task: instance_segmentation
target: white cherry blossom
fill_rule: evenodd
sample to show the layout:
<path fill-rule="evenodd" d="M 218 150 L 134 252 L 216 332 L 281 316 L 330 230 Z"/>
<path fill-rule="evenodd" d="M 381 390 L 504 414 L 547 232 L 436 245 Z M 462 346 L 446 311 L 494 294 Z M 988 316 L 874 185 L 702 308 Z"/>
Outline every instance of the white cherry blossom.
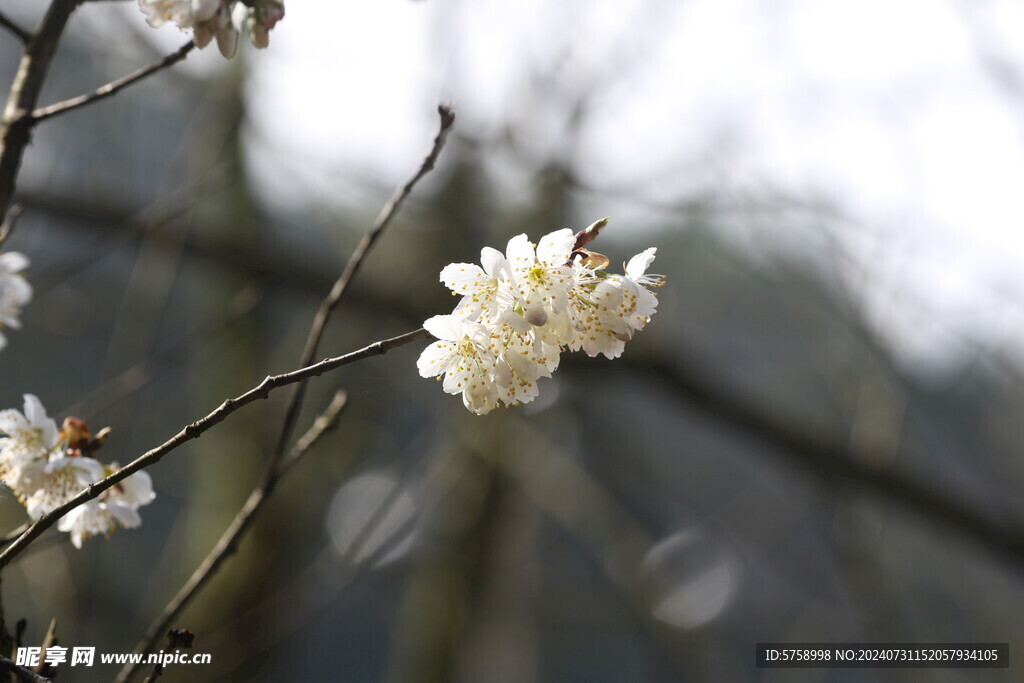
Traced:
<path fill-rule="evenodd" d="M 59 431 L 54 420 L 49 417 L 39 399 L 31 394 L 25 394 L 24 399 L 23 413 L 15 409 L 0 410 L 0 432 L 4 435 L 0 440 L 0 472 L 7 484 L 7 476 L 16 468 L 20 468 L 33 461 L 40 460 L 45 461 L 60 443 Z"/>
<path fill-rule="evenodd" d="M 536 381 L 542 377 L 549 377 L 558 364 L 560 348 L 546 343 L 530 329 L 530 325 L 518 314 L 510 313 L 505 316 L 505 322 L 494 327 L 490 333 L 489 349 L 495 357 L 494 379 L 500 400 L 508 406 L 532 401 L 540 393 Z"/>
<path fill-rule="evenodd" d="M 511 271 L 508 262 L 501 252 L 486 246 L 481 252 L 481 266 L 465 263 L 453 263 L 443 269 L 440 274 L 440 280 L 456 295 L 463 295 L 453 314 L 463 317 L 468 321 L 479 321 L 483 323 L 491 323 L 496 322 L 503 308 L 512 308 L 513 296 L 510 289 Z"/>
<path fill-rule="evenodd" d="M 441 270 L 440 279 L 460 300 L 451 315 L 433 317 L 423 325 L 439 340 L 426 348 L 418 360 L 419 371 L 425 377 L 442 375 L 446 393 L 461 393 L 466 407 L 476 414 L 486 414 L 498 404 L 515 405 L 533 400 L 539 393 L 538 379 L 550 376 L 558 366 L 562 350 L 582 350 L 591 356 L 619 357 L 637 330 L 644 328 L 657 309 L 657 298 L 650 290 L 663 284 L 663 276 L 646 273 L 657 251 L 651 247 L 630 259 L 621 275 L 604 273 L 608 258 L 577 246 L 591 243 L 607 222 L 606 218 L 577 235 L 566 229 L 549 233 L 535 246 L 524 233 L 510 239 L 505 254 L 487 247 L 481 251 L 481 264 L 453 263 Z"/>
<path fill-rule="evenodd" d="M 561 316 L 565 312 L 568 301 L 568 294 L 573 284 L 573 269 L 567 265 L 575 242 L 575 235 L 570 229 L 562 229 L 544 236 L 536 247 L 531 243 L 525 233 L 514 237 L 508 243 L 506 256 L 511 266 L 514 290 L 526 320 L 535 326 L 544 326 L 551 317 Z"/>
<path fill-rule="evenodd" d="M 465 407 L 476 414 L 486 414 L 495 407 L 498 395 L 497 388 L 493 379 L 496 359 L 489 349 L 489 335 L 486 327 L 477 323 L 467 322 L 451 315 L 438 315 L 425 321 L 424 326 L 430 333 L 439 339 L 424 350 L 418 361 L 419 373 L 424 377 L 434 377 L 444 373 L 443 386 L 445 392 L 451 394 L 462 394 Z"/>
<path fill-rule="evenodd" d="M 32 519 L 36 519 L 56 508 L 87 487 L 102 478 L 104 470 L 102 464 L 90 457 L 70 457 L 58 455 L 41 467 L 34 469 L 31 474 L 22 478 L 21 490 L 27 512 Z"/>
<path fill-rule="evenodd" d="M 37 397 L 25 394 L 23 413 L 13 409 L 0 411 L 0 478 L 24 505 L 30 518 L 37 519 L 59 507 L 91 485 L 118 469 L 117 462 L 105 466 L 91 456 L 104 442 L 104 437 L 91 438 L 86 424 L 76 418 L 65 418 L 63 430 L 59 430 Z M 117 527 L 134 527 L 142 523 L 136 508 L 151 502 L 155 496 L 149 474 L 137 472 L 103 492 L 95 499 L 75 508 L 60 520 L 57 528 L 71 533 L 73 544 L 79 548 L 84 538 L 101 533 L 105 534 Z"/>
<path fill-rule="evenodd" d="M 169 21 L 182 29 L 193 28 L 198 24 L 213 17 L 221 4 L 221 0 L 139 0 L 139 8 L 146 16 L 147 23 L 156 29 Z"/>
<path fill-rule="evenodd" d="M 70 533 L 72 544 L 77 548 L 81 548 L 83 540 L 92 536 L 107 535 L 118 527 L 127 528 L 135 528 L 141 525 L 141 517 L 138 512 L 138 507 L 150 503 L 155 497 L 150 476 L 146 472 L 140 471 L 129 476 L 103 493 L 100 497 L 75 508 L 58 522 L 58 530 Z M 117 463 L 112 463 L 107 469 L 112 472 L 119 468 Z"/>
<path fill-rule="evenodd" d="M 656 248 L 651 247 L 631 259 L 625 266 L 625 274 L 621 276 L 613 276 L 609 278 L 621 284 L 622 300 L 618 312 L 630 330 L 630 339 L 633 331 L 641 329 L 645 326 L 656 311 L 657 305 L 657 296 L 648 289 L 661 287 L 665 279 L 661 275 L 647 274 L 646 271 L 655 258 Z"/>

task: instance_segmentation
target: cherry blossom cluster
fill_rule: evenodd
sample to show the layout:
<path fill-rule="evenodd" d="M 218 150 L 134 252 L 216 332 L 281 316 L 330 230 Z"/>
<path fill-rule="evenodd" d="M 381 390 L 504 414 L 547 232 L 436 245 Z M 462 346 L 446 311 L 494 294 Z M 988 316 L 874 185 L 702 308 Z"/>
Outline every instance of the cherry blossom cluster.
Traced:
<path fill-rule="evenodd" d="M 117 462 L 102 464 L 92 456 L 104 442 L 110 430 L 102 430 L 94 437 L 84 422 L 75 418 L 65 418 L 61 429 L 47 414 L 39 399 L 33 395 L 24 395 L 24 413 L 14 409 L 0 410 L 0 480 L 12 490 L 33 520 L 40 518 L 104 477 L 119 469 Z M 58 530 L 69 533 L 73 544 L 79 549 L 85 538 L 114 531 L 117 527 L 134 528 L 142 523 L 137 509 L 155 498 L 149 474 L 141 471 L 131 475 L 93 499 L 73 509 L 58 522 Z"/>
<path fill-rule="evenodd" d="M 550 376 L 558 366 L 561 351 L 583 351 L 592 357 L 602 354 L 611 359 L 622 355 L 626 342 L 648 323 L 658 304 L 654 290 L 663 283 L 663 276 L 646 273 L 657 252 L 652 247 L 633 257 L 624 267 L 624 275 L 606 273 L 607 258 L 582 248 L 597 236 L 608 220 L 604 219 L 575 235 L 569 228 L 552 232 L 533 245 L 524 233 L 510 239 L 505 254 L 488 247 L 481 251 L 481 265 L 454 263 L 441 270 L 440 279 L 460 300 L 451 315 L 434 316 L 423 323 L 426 330 L 439 339 L 424 350 L 417 363 L 421 377 L 437 377 L 447 394 L 461 394 L 465 407 L 475 414 L 484 415 L 503 402 L 506 406 L 529 402 L 538 395 L 537 379 Z"/>
<path fill-rule="evenodd" d="M 17 330 L 20 326 L 19 316 L 22 308 L 32 299 L 32 289 L 21 273 L 30 264 L 26 256 L 16 252 L 7 252 L 0 255 L 0 329 L 6 326 Z M 0 331 L 0 349 L 4 348 L 7 343 L 6 337 Z"/>
<path fill-rule="evenodd" d="M 195 44 L 202 49 L 215 39 L 222 55 L 229 59 L 236 53 L 239 33 L 247 35 L 251 43 L 258 48 L 266 48 L 269 44 L 269 32 L 285 14 L 283 0 L 138 0 L 140 8 L 145 15 L 149 25 L 156 28 L 170 21 L 182 30 L 193 29 Z"/>

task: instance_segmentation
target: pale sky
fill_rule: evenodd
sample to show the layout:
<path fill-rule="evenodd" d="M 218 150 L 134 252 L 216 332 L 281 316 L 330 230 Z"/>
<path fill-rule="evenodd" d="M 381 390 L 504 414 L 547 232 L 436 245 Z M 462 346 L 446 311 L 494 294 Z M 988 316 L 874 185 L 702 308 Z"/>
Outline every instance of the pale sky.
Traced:
<path fill-rule="evenodd" d="M 454 99 L 462 132 L 487 138 L 509 121 L 527 121 L 526 148 L 540 156 L 563 144 L 562 106 L 574 89 L 591 82 L 599 86 L 580 134 L 577 154 L 587 184 L 619 197 L 593 211 L 626 219 L 646 202 L 671 201 L 705 186 L 743 195 L 765 187 L 797 196 L 830 198 L 849 215 L 837 238 L 865 271 L 854 281 L 873 320 L 907 361 L 931 367 L 957 361 L 965 339 L 1000 339 L 1024 361 L 1024 237 L 1021 232 L 1024 171 L 1024 93 L 1016 100 L 983 66 L 982 57 L 994 55 L 1024 74 L 1024 44 L 1016 38 L 1024 22 L 1024 5 L 1009 0 L 828 2 L 824 0 L 666 0 L 659 2 L 616 0 L 373 0 L 292 0 L 265 53 L 250 54 L 257 162 L 290 149 L 295 167 L 267 176 L 293 202 L 352 200 L 338 180 L 357 174 L 388 185 L 402 181 L 423 151 L 436 124 L 433 105 Z M 761 221 L 737 229 L 741 239 L 800 249 L 807 234 L 757 234 L 773 228 Z M 548 101 L 529 101 L 531 78 L 558 62 Z M 626 203 L 614 190 L 640 182 L 643 196 Z M 188 68 L 208 68 L 217 61 L 205 55 Z"/>

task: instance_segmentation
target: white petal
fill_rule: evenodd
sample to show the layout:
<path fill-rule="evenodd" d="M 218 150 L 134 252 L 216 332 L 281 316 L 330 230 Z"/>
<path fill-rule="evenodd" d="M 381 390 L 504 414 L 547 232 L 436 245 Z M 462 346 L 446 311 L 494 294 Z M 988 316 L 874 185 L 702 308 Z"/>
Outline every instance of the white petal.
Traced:
<path fill-rule="evenodd" d="M 21 306 L 29 302 L 32 297 L 32 287 L 23 277 L 17 276 L 8 278 L 5 283 L 5 287 L 6 291 L 4 297 L 16 305 Z"/>
<path fill-rule="evenodd" d="M 576 240 L 575 235 L 571 229 L 562 229 L 543 236 L 537 248 L 537 260 L 549 266 L 563 266 L 568 260 Z"/>
<path fill-rule="evenodd" d="M 532 325 L 521 315 L 511 310 L 503 312 L 500 321 L 510 327 L 516 332 L 520 334 L 529 334 L 532 330 Z"/>
<path fill-rule="evenodd" d="M 220 6 L 220 0 L 191 0 L 192 12 L 196 22 L 200 22 L 205 21 L 213 17 L 216 13 Z"/>
<path fill-rule="evenodd" d="M 29 266 L 29 259 L 23 254 L 16 252 L 7 252 L 0 255 L 0 270 L 11 274 L 20 272 Z"/>
<path fill-rule="evenodd" d="M 625 273 L 631 280 L 637 280 L 644 275 L 648 268 L 655 258 L 656 248 L 652 247 L 632 257 L 625 267 Z"/>
<path fill-rule="evenodd" d="M 608 278 L 597 284 L 592 294 L 592 300 L 603 310 L 614 310 L 618 308 L 621 303 L 622 299 L 621 281 L 616 278 Z"/>
<path fill-rule="evenodd" d="M 142 505 L 146 505 L 156 497 L 154 492 L 150 475 L 144 471 L 138 471 L 120 482 L 121 491 L 116 495 L 120 500 L 129 505 L 137 507 Z M 116 468 L 116 465 L 111 465 Z"/>
<path fill-rule="evenodd" d="M 470 385 L 472 378 L 470 370 L 464 364 L 461 368 L 458 366 L 454 367 L 447 372 L 442 383 L 444 393 L 455 394 L 462 392 Z"/>
<path fill-rule="evenodd" d="M 508 243 L 506 250 L 506 256 L 512 267 L 516 269 L 523 269 L 531 267 L 536 261 L 534 249 L 526 234 L 521 234 L 512 238 Z"/>
<path fill-rule="evenodd" d="M 467 294 L 475 291 L 489 279 L 483 270 L 477 265 L 465 263 L 451 263 L 440 272 L 439 280 L 449 289 L 460 294 Z"/>
<path fill-rule="evenodd" d="M 497 384 L 504 387 L 510 385 L 513 381 L 512 373 L 508 363 L 499 361 L 495 367 L 494 378 Z"/>
<path fill-rule="evenodd" d="M 24 408 L 24 414 L 29 423 L 34 426 L 38 426 L 42 422 L 48 419 L 46 412 L 39 398 L 32 394 L 23 394 Z"/>
<path fill-rule="evenodd" d="M 135 507 L 119 501 L 111 501 L 107 503 L 108 511 L 113 519 L 119 523 L 124 528 L 136 528 L 141 525 L 141 517 Z"/>
<path fill-rule="evenodd" d="M 504 272 L 506 263 L 504 255 L 499 251 L 490 247 L 484 247 L 481 251 L 481 264 L 485 273 L 492 278 L 497 278 L 505 274 Z"/>
<path fill-rule="evenodd" d="M 446 371 L 450 365 L 452 354 L 454 351 L 454 343 L 447 341 L 438 341 L 427 347 L 421 354 L 417 362 L 417 367 L 421 377 L 432 377 Z"/>
<path fill-rule="evenodd" d="M 49 418 L 40 400 L 35 395 L 27 394 L 24 397 L 24 408 L 25 416 L 29 424 L 34 428 L 40 429 L 41 433 L 41 437 L 44 447 L 50 448 L 56 445 L 59 439 L 58 431 L 55 421 Z"/>
<path fill-rule="evenodd" d="M 231 18 L 232 22 L 237 31 L 242 31 L 246 24 L 250 14 L 250 8 L 249 8 L 239 1 L 233 8 Z"/>
<path fill-rule="evenodd" d="M 439 339 L 450 341 L 460 341 L 465 335 L 465 327 L 463 323 L 452 315 L 438 315 L 430 318 L 424 322 L 423 327 L 435 337 Z"/>
<path fill-rule="evenodd" d="M 27 430 L 29 427 L 29 423 L 19 411 L 12 409 L 0 411 L 0 433 L 13 435 L 22 430 Z"/>
<path fill-rule="evenodd" d="M 488 382 L 482 386 L 478 385 L 476 389 L 468 389 L 463 392 L 463 401 L 466 408 L 478 415 L 485 415 L 491 411 L 497 404 L 497 388 L 492 382 Z"/>

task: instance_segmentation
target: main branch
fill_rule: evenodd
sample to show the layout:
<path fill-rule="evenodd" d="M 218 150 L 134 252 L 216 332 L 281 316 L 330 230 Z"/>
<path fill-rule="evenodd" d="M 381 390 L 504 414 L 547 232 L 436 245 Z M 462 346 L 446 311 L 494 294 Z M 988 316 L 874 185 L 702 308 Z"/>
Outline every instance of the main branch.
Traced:
<path fill-rule="evenodd" d="M 132 474 L 158 462 L 163 456 L 187 442 L 197 438 L 236 411 L 248 404 L 268 397 L 272 390 L 320 375 L 348 364 L 371 357 L 382 355 L 395 348 L 409 343 L 429 339 L 431 335 L 422 328 L 396 337 L 379 341 L 361 349 L 339 357 L 328 358 L 315 364 L 276 376 L 268 376 L 256 387 L 235 398 L 226 400 L 215 410 L 203 418 L 188 425 L 173 437 L 100 481 L 92 484 L 77 495 L 40 518 L 0 554 L 0 569 L 6 566 L 35 539 L 73 509 L 97 497 L 105 491 Z"/>

